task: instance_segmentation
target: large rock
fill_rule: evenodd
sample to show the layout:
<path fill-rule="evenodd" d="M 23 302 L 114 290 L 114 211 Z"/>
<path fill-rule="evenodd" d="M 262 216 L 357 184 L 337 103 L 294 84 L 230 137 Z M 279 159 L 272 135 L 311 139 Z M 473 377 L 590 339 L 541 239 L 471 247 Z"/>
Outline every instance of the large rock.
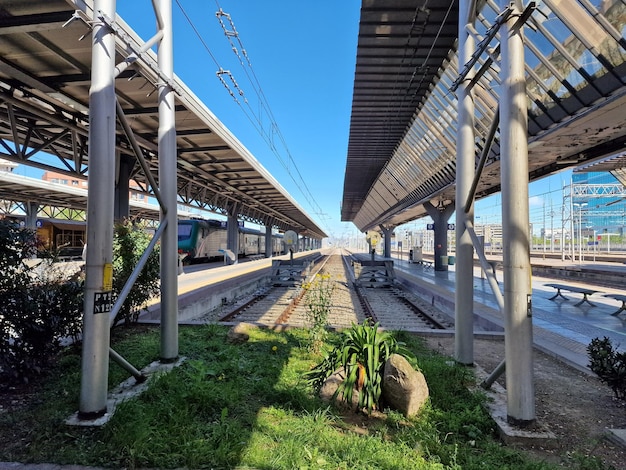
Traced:
<path fill-rule="evenodd" d="M 385 362 L 382 389 L 382 398 L 388 406 L 402 413 L 407 417 L 415 415 L 420 409 L 429 397 L 429 390 L 425 379 L 422 373 L 415 370 L 403 356 L 394 354 Z"/>
<path fill-rule="evenodd" d="M 345 379 L 345 374 L 343 366 L 326 379 L 320 390 L 319 395 L 322 400 L 329 403 L 333 401 L 333 397 L 339 386 Z M 350 409 L 354 410 L 358 407 L 359 393 L 357 390 L 353 390 L 351 404 L 348 404 L 344 399 L 343 395 L 339 393 L 334 402 L 337 407 L 341 409 Z"/>

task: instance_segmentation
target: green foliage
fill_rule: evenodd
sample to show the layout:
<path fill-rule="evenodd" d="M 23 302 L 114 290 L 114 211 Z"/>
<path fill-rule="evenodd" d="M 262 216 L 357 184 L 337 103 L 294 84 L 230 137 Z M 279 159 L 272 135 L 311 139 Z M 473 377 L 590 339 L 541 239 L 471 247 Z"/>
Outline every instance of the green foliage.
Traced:
<path fill-rule="evenodd" d="M 143 227 L 130 220 L 115 225 L 115 234 L 113 242 L 113 293 L 118 296 L 150 242 L 151 236 Z M 160 269 L 159 246 L 157 245 L 152 252 L 118 314 L 115 319 L 114 324 L 122 322 L 126 325 L 136 323 L 142 308 L 147 304 L 145 303 L 159 292 Z"/>
<path fill-rule="evenodd" d="M 616 397 L 626 401 L 626 353 L 619 352 L 613 346 L 610 339 L 607 336 L 602 339 L 598 338 L 592 339 L 591 343 L 587 346 L 587 350 L 590 360 L 589 367 L 599 378 L 604 383 L 611 387 Z"/>
<path fill-rule="evenodd" d="M 466 368 L 446 364 L 449 360 L 421 347 L 419 339 L 407 336 L 405 344 L 417 353 L 431 390 L 431 398 L 420 415 L 409 420 L 398 414 L 383 420 L 376 417 L 359 417 L 359 432 L 353 432 L 354 422 L 337 415 L 313 396 L 302 375 L 317 358 L 304 344 L 307 334 L 304 329 L 278 332 L 267 329 L 250 329 L 250 341 L 239 346 L 226 342 L 227 329 L 219 324 L 180 328 L 180 348 L 187 359 L 170 373 L 153 377 L 145 393 L 119 405 L 109 424 L 100 428 L 68 427 L 60 424 L 77 409 L 80 386 L 80 353 L 74 349 L 66 350 L 52 372 L 35 392 L 33 402 L 28 406 L 0 414 L 0 461 L 43 462 L 118 468 L 229 468 L 348 470 L 366 468 L 389 469 L 467 470 L 498 469 L 533 470 L 563 468 L 557 464 L 534 461 L 494 439 L 493 424 L 481 405 L 484 400 L 467 389 L 467 378 L 472 375 Z M 112 346 L 139 369 L 154 360 L 159 344 L 159 327 L 134 326 L 112 330 Z M 110 388 L 127 378 L 127 372 L 112 364 L 108 378 Z M 577 466 L 573 460 L 568 468 L 600 470 L 605 467 Z M 329 341 L 339 342 L 339 336 L 329 332 Z"/>
<path fill-rule="evenodd" d="M 382 389 L 383 370 L 386 361 L 393 354 L 399 354 L 405 357 L 412 365 L 416 365 L 415 355 L 406 348 L 404 343 L 399 341 L 389 332 L 379 330 L 379 324 L 366 321 L 360 325 L 354 325 L 343 333 L 343 339 L 340 345 L 336 347 L 326 356 L 322 362 L 305 375 L 307 380 L 318 393 L 327 378 L 342 367 L 345 377 L 336 392 L 335 396 L 341 396 L 347 403 L 351 403 L 354 390 L 359 393 L 358 409 L 367 409 L 368 414 L 378 407 Z"/>
<path fill-rule="evenodd" d="M 61 348 L 64 340 L 77 337 L 80 331 L 83 296 L 82 282 L 78 276 L 68 279 L 61 270 L 55 270 L 50 260 L 44 260 L 37 267 L 32 267 L 26 262 L 36 251 L 37 244 L 35 231 L 21 228 L 12 222 L 1 220 L 0 228 L 0 375 L 4 380 L 0 381 L 7 385 L 17 382 L 28 382 L 43 372 Z"/>
<path fill-rule="evenodd" d="M 309 331 L 309 346 L 313 352 L 319 352 L 322 344 L 326 340 L 327 334 L 328 319 L 330 312 L 331 302 L 335 284 L 329 274 L 317 274 L 311 282 L 304 283 L 302 287 L 306 291 L 305 295 L 306 317 L 310 326 Z"/>

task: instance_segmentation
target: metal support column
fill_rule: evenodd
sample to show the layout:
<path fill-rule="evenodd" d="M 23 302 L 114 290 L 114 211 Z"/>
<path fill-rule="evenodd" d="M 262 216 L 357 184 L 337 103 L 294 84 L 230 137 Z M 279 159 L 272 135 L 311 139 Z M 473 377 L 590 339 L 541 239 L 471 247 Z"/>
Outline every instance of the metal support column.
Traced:
<path fill-rule="evenodd" d="M 456 259 L 455 294 L 455 358 L 458 363 L 469 365 L 473 364 L 473 249 L 471 237 L 466 227 L 466 221 L 473 222 L 474 212 L 473 203 L 466 207 L 461 206 L 456 213 Z M 475 150 L 474 127 L 474 103 L 470 83 L 473 78 L 473 70 L 470 69 L 458 86 L 457 92 L 458 102 L 458 117 L 456 159 L 456 201 L 467 201 L 470 197 L 474 176 Z M 468 29 L 474 22 L 474 2 L 463 1 L 459 3 L 459 74 L 474 52 L 475 42 Z"/>
<path fill-rule="evenodd" d="M 527 120 L 527 103 L 524 64 L 524 44 L 522 27 L 523 23 L 518 21 L 523 9 L 522 0 L 502 0 L 502 9 L 509 7 L 513 12 L 501 29 L 501 87 L 500 95 L 501 131 L 500 135 L 503 239 L 503 247 L 505 342 L 507 405 L 508 422 L 519 425 L 532 423 L 535 419 L 535 396 L 533 374 L 533 346 L 532 333 L 530 249 L 529 230 Z"/>
<path fill-rule="evenodd" d="M 384 251 L 383 256 L 386 258 L 391 258 L 392 255 L 391 250 L 391 235 L 393 230 L 391 228 L 387 228 L 381 225 L 380 226 L 380 227 L 383 233 L 384 239 Z"/>
<path fill-rule="evenodd" d="M 239 245 L 239 241 L 238 222 L 237 215 L 238 215 L 236 206 L 235 206 L 229 210 L 227 221 L 227 249 L 232 252 L 233 259 L 231 260 L 232 264 L 236 264 L 238 261 Z"/>
<path fill-rule="evenodd" d="M 265 227 L 265 257 L 268 258 L 272 258 L 274 250 L 272 236 L 272 225 L 268 223 Z"/>
<path fill-rule="evenodd" d="M 36 229 L 37 227 L 37 217 L 39 208 L 39 204 L 35 201 L 28 201 L 24 203 L 25 211 L 25 228 Z"/>
<path fill-rule="evenodd" d="M 173 78 L 173 51 L 172 6 L 171 0 L 158 0 L 154 5 L 158 23 L 163 35 L 158 47 L 158 64 L 161 71 L 167 79 L 167 83 L 158 83 L 158 103 L 159 117 L 158 140 L 159 166 L 159 187 L 165 205 L 161 207 L 160 222 L 167 222 L 161 241 L 161 349 L 160 354 L 162 362 L 174 362 L 178 356 L 178 275 L 177 218 L 177 159 L 175 113 L 175 93 L 171 86 Z"/>
<path fill-rule="evenodd" d="M 448 251 L 447 230 L 447 224 L 449 219 L 454 211 L 455 205 L 451 204 L 443 208 L 435 207 L 431 202 L 425 202 L 424 207 L 429 215 L 433 219 L 434 225 L 434 261 L 435 271 L 448 271 L 448 265 L 441 262 L 441 256 L 447 256 Z"/>
<path fill-rule="evenodd" d="M 115 160 L 119 163 L 116 168 L 115 196 L 114 211 L 114 221 L 119 222 L 126 218 L 128 218 L 130 213 L 129 206 L 130 174 L 132 170 L 134 162 L 131 158 L 125 155 L 121 155 Z"/>
<path fill-rule="evenodd" d="M 112 298 L 112 252 L 115 172 L 115 139 L 116 121 L 114 76 L 115 58 L 115 36 L 99 16 L 103 14 L 115 19 L 116 9 L 116 0 L 95 0 L 92 39 L 92 62 L 91 85 L 89 96 L 89 167 L 88 180 L 86 269 L 81 374 L 81 387 L 78 419 L 92 419 L 102 416 L 107 410 L 108 376 L 110 334 L 108 313 Z"/>

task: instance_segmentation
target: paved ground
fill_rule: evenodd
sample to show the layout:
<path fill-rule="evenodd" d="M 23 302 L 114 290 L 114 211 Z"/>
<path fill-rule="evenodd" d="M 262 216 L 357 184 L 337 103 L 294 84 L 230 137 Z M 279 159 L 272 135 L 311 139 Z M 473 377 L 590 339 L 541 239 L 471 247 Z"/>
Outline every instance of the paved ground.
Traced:
<path fill-rule="evenodd" d="M 533 275 L 532 282 L 533 338 L 536 346 L 546 352 L 559 357 L 576 368 L 587 371 L 588 358 L 586 348 L 593 338 L 608 336 L 622 350 L 626 350 L 626 311 L 616 316 L 611 315 L 621 306 L 621 302 L 604 297 L 603 294 L 624 294 L 625 289 L 619 289 L 595 285 L 591 281 L 583 283 L 579 280 L 558 280 Z M 431 301 L 449 313 L 453 313 L 455 275 L 454 266 L 449 266 L 449 270 L 437 272 L 430 268 L 396 259 L 395 269 L 407 275 L 425 289 L 432 292 Z M 475 313 L 488 322 L 503 326 L 503 320 L 495 297 L 487 280 L 481 276 L 481 268 L 475 268 L 473 281 L 474 289 Z M 615 263 L 598 263 L 589 261 L 582 264 L 550 259 L 532 258 L 531 263 L 538 266 L 561 267 L 565 268 L 623 273 L 626 287 L 626 265 Z M 574 305 L 582 299 L 582 294 L 563 292 L 570 300 L 559 299 L 549 300 L 557 292 L 554 288 L 545 286 L 550 283 L 558 283 L 591 288 L 599 291 L 588 298 L 594 306 L 584 303 L 579 306 Z M 501 286 L 503 272 L 497 269 L 496 276 Z"/>

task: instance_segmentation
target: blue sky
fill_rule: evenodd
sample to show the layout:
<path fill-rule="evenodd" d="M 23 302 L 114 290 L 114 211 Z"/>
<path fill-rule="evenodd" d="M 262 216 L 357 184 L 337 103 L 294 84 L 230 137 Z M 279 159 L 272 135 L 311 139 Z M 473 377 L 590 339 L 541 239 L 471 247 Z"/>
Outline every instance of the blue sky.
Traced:
<path fill-rule="evenodd" d="M 359 0 L 329 0 L 307 1 L 285 0 L 222 0 L 218 2 L 203 0 L 173 0 L 174 34 L 174 71 L 217 117 L 328 234 L 340 236 L 342 232 L 353 229 L 353 223 L 340 223 L 340 214 L 348 141 L 360 6 Z M 151 0 L 117 1 L 118 14 L 144 39 L 151 37 L 156 29 Z M 215 14 L 221 8 L 232 20 L 252 65 L 251 69 L 242 68 Z M 216 76 L 218 68 L 229 70 L 249 103 L 244 103 L 229 78 L 223 75 L 242 104 L 237 104 Z M 262 111 L 260 91 L 271 109 L 273 120 Z M 277 124 L 282 140 L 272 128 L 272 123 Z M 268 145 L 267 140 L 274 142 L 275 152 Z M 180 6 L 191 20 L 192 27 L 181 10 Z M 307 192 L 301 179 L 306 182 Z"/>

